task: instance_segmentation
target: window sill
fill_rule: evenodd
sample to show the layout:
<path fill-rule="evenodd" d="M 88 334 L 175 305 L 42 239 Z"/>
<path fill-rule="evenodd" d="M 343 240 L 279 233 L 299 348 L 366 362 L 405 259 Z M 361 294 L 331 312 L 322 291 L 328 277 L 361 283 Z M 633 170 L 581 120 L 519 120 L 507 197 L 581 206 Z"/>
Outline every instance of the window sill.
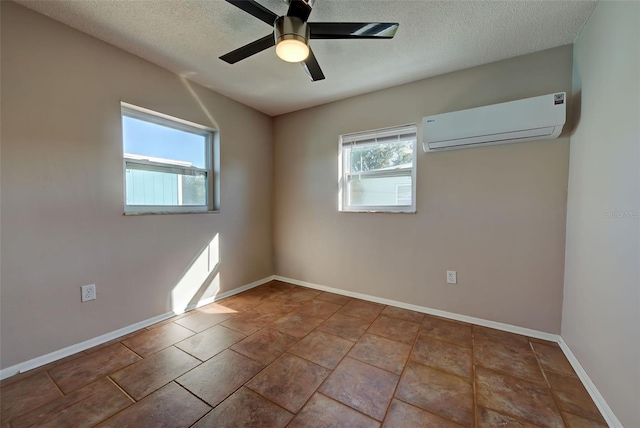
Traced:
<path fill-rule="evenodd" d="M 157 215 L 170 215 L 193 214 L 215 214 L 220 213 L 220 210 L 215 210 L 211 211 L 182 211 L 178 212 L 172 211 L 163 211 L 141 212 L 124 212 L 123 215 L 126 216 L 134 216 Z"/>
<path fill-rule="evenodd" d="M 371 213 L 392 214 L 415 214 L 418 212 L 415 210 L 399 211 L 379 210 L 373 209 L 371 210 L 339 210 L 339 212 L 344 213 Z"/>

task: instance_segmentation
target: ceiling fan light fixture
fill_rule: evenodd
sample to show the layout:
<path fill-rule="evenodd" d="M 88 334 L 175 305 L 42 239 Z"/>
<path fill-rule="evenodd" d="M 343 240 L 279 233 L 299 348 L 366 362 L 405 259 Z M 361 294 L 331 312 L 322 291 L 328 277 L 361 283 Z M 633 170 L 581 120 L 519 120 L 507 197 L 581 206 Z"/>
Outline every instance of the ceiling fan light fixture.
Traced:
<path fill-rule="evenodd" d="M 275 30 L 276 53 L 278 57 L 287 62 L 302 62 L 308 58 L 310 50 L 308 45 L 309 35 L 309 28 L 307 24 L 297 17 L 284 16 L 277 19 L 274 26 Z"/>
<path fill-rule="evenodd" d="M 309 49 L 307 44 L 303 41 L 296 39 L 284 39 L 279 41 L 276 47 L 276 53 L 279 58 L 287 62 L 295 63 L 304 61 L 309 55 Z"/>

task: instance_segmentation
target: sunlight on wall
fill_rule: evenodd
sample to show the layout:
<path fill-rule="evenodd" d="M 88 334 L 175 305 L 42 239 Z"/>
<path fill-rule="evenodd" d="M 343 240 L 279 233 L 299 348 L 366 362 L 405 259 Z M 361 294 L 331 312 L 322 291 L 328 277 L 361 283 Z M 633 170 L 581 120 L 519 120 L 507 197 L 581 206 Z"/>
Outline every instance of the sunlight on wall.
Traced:
<path fill-rule="evenodd" d="M 183 83 L 186 88 L 192 96 L 202 110 L 205 115 L 207 116 L 214 128 L 219 130 L 220 128 L 217 122 L 209 111 L 207 107 L 195 91 L 192 86 L 192 85 L 188 79 L 192 74 L 187 73 L 180 76 Z"/>
<path fill-rule="evenodd" d="M 171 304 L 172 310 L 176 313 L 181 313 L 196 306 L 201 297 L 205 295 L 208 297 L 214 297 L 220 291 L 220 276 L 218 269 L 220 261 L 219 256 L 219 236 L 217 233 L 212 240 L 208 243 L 196 257 L 171 292 Z"/>

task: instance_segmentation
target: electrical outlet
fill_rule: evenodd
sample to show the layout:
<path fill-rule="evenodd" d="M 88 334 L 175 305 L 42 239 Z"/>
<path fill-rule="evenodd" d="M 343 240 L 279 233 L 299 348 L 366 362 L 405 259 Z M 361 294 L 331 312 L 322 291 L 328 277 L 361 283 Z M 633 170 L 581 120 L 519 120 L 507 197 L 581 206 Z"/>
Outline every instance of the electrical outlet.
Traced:
<path fill-rule="evenodd" d="M 90 285 L 81 286 L 81 302 L 84 302 L 97 299 L 96 298 L 96 288 L 95 284 L 88 284 Z"/>
<path fill-rule="evenodd" d="M 457 284 L 457 272 L 455 271 L 447 271 L 447 283 L 453 284 Z"/>

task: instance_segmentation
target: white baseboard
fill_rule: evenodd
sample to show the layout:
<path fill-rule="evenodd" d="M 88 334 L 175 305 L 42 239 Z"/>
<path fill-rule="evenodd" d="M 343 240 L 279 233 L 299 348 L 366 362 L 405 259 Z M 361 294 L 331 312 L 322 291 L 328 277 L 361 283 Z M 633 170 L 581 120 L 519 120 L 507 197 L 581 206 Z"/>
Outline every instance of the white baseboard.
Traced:
<path fill-rule="evenodd" d="M 13 375 L 31 370 L 93 347 L 141 329 L 169 318 L 175 315 L 172 311 L 144 320 L 122 328 L 62 349 L 47 354 L 0 370 L 0 379 L 4 379 Z"/>
<path fill-rule="evenodd" d="M 394 306 L 419 312 L 469 323 L 554 342 L 558 343 L 560 347 L 576 372 L 588 392 L 610 427 L 622 427 L 622 425 L 575 356 L 560 335 L 549 333 L 512 325 L 454 313 L 425 307 L 373 296 L 344 290 L 276 275 L 273 279 L 310 288 L 356 298 L 382 304 Z"/>
<path fill-rule="evenodd" d="M 165 320 L 178 314 L 172 311 L 130 325 L 82 342 L 18 364 L 4 369 L 0 370 L 0 380 L 4 379 L 13 375 L 31 370 L 93 347 L 107 342 Z M 196 304 L 191 306 L 186 310 L 191 310 L 205 305 L 231 296 L 266 283 L 274 279 L 274 276 L 270 276 L 251 283 L 200 301 Z"/>
<path fill-rule="evenodd" d="M 623 426 L 607 403 L 578 360 L 564 340 L 560 336 L 559 345 L 572 366 L 574 370 L 585 387 L 587 391 L 610 427 L 622 428 Z"/>
<path fill-rule="evenodd" d="M 559 335 L 507 324 L 454 313 L 406 303 L 402 302 L 344 290 L 311 283 L 284 277 L 276 275 L 274 279 L 310 288 L 356 298 L 382 304 L 389 305 L 418 312 L 455 320 L 469 323 L 536 338 L 555 342 L 559 342 L 560 337 Z"/>

